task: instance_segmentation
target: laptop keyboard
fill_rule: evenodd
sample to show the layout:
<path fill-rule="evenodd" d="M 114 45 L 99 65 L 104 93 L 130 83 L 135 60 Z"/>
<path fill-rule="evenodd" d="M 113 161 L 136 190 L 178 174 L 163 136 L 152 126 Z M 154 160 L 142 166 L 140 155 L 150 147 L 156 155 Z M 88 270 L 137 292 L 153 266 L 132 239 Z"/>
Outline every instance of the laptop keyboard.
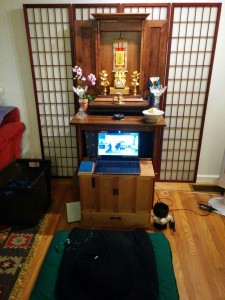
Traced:
<path fill-rule="evenodd" d="M 139 162 L 137 161 L 103 161 L 99 160 L 98 162 L 99 166 L 109 167 L 120 168 L 134 168 L 139 166 Z"/>
<path fill-rule="evenodd" d="M 140 165 L 139 161 L 108 161 L 98 160 L 96 164 L 95 171 L 95 173 L 103 173 L 108 174 L 112 173 L 117 174 L 131 174 L 140 173 Z"/>

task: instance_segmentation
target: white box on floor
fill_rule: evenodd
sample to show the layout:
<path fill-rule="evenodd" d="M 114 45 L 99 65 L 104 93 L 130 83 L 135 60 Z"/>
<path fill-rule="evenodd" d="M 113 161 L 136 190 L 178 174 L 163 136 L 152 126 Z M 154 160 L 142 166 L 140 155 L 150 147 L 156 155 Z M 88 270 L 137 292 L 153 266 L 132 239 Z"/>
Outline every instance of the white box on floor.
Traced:
<path fill-rule="evenodd" d="M 72 202 L 66 203 L 67 215 L 67 220 L 69 223 L 72 222 L 80 221 L 81 219 L 81 214 L 80 201 L 76 201 L 78 202 Z"/>

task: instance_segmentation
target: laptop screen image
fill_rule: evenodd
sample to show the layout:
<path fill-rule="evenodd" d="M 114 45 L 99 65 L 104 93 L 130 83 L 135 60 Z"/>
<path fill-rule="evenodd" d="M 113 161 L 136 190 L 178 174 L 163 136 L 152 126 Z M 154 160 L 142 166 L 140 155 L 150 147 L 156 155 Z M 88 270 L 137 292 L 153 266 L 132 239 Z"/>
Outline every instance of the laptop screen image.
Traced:
<path fill-rule="evenodd" d="M 121 157 L 125 159 L 126 158 L 139 158 L 139 133 L 137 132 L 107 131 L 103 131 L 105 132 L 98 132 L 98 158 L 100 157 L 101 158 L 114 157 L 114 159 Z"/>

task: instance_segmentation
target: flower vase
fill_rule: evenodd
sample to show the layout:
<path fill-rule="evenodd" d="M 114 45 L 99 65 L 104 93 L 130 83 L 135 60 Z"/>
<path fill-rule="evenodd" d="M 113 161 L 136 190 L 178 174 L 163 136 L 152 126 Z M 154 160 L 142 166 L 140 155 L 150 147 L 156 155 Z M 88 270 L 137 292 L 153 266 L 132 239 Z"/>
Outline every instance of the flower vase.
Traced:
<path fill-rule="evenodd" d="M 160 109 L 160 97 L 158 96 L 154 96 L 154 107 L 158 109 Z"/>
<path fill-rule="evenodd" d="M 82 106 L 85 112 L 86 112 L 88 108 L 89 100 L 87 99 L 82 99 Z"/>
<path fill-rule="evenodd" d="M 88 116 L 87 115 L 83 107 L 82 102 L 83 104 L 83 99 L 81 98 L 79 98 L 79 105 L 80 105 L 78 113 L 77 112 L 76 117 L 80 118 L 84 118 Z"/>

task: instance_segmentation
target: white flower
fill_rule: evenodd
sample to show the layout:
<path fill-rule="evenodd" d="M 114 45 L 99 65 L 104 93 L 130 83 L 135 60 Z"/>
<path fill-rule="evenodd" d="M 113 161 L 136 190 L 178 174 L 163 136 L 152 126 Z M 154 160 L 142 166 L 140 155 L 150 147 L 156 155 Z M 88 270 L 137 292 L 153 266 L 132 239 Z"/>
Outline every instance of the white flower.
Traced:
<path fill-rule="evenodd" d="M 84 94 L 87 90 L 88 87 L 87 86 L 81 87 L 83 86 L 78 86 L 76 87 L 77 88 L 73 87 L 73 91 L 77 94 L 79 98 L 83 98 Z"/>

